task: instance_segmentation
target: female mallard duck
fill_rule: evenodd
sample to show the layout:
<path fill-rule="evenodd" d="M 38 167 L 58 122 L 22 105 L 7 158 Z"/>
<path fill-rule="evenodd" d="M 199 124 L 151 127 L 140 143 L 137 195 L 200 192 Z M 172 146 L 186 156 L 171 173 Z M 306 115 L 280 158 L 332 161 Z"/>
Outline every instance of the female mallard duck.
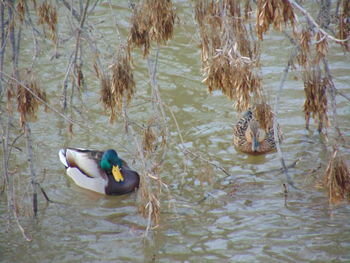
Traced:
<path fill-rule="evenodd" d="M 68 148 L 59 150 L 59 156 L 60 160 L 65 166 L 67 175 L 71 177 L 78 186 L 103 194 L 110 195 L 122 195 L 134 191 L 139 185 L 139 177 L 138 173 L 130 169 L 126 162 L 119 158 L 115 150 L 111 149 L 104 152 L 73 148 Z"/>
<path fill-rule="evenodd" d="M 243 152 L 251 154 L 260 154 L 268 152 L 276 149 L 276 143 L 275 143 L 273 127 L 271 127 L 266 130 L 262 129 L 257 119 L 253 115 L 253 111 L 249 110 L 243 115 L 235 126 L 233 132 L 234 135 L 233 142 L 237 149 Z M 279 139 L 282 140 L 282 135 L 280 130 L 278 126 Z"/>

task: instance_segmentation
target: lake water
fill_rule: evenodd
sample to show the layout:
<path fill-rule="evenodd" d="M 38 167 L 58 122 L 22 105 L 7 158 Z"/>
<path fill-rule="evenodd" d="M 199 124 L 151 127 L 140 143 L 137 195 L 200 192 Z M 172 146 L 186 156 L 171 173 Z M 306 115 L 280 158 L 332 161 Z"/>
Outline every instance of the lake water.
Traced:
<path fill-rule="evenodd" d="M 134 142 L 124 134 L 123 123 L 110 124 L 99 98 L 99 84 L 94 75 L 91 60 L 83 61 L 87 89 L 82 95 L 82 102 L 77 99 L 74 117 L 81 125 L 74 125 L 74 136 L 69 135 L 63 119 L 53 112 L 39 114 L 39 120 L 31 125 L 35 143 L 36 169 L 41 184 L 50 198 L 60 203 L 47 204 L 40 195 L 37 221 L 26 215 L 31 200 L 26 194 L 18 194 L 17 202 L 22 204 L 20 221 L 33 241 L 26 243 L 14 223 L 7 232 L 7 205 L 5 196 L 1 194 L 0 211 L 0 262 L 7 262 L 350 262 L 350 206 L 346 203 L 330 206 L 326 190 L 318 187 L 327 162 L 329 145 L 317 132 L 313 120 L 310 131 L 306 131 L 303 111 L 304 93 L 300 69 L 289 72 L 280 99 L 278 120 L 284 132 L 282 151 L 288 165 L 300 159 L 296 166 L 288 171 L 298 190 L 289 187 L 286 199 L 284 193 L 285 176 L 273 170 L 281 167 L 277 152 L 259 156 L 251 156 L 236 151 L 232 144 L 232 129 L 237 117 L 232 102 L 219 92 L 210 95 L 202 81 L 199 44 L 190 1 L 175 1 L 179 18 L 173 39 L 159 51 L 157 78 L 163 100 L 173 111 L 179 124 L 185 145 L 181 144 L 172 116 L 167 112 L 171 137 L 170 148 L 160 174 L 169 189 L 161 194 L 161 214 L 159 226 L 144 237 L 147 221 L 138 213 L 136 193 L 118 197 L 105 197 L 79 188 L 66 176 L 57 154 L 59 149 L 67 146 L 97 149 L 117 148 L 122 158 L 127 160 L 136 171 L 142 168 L 137 159 Z M 108 4 L 99 4 L 89 19 L 99 37 L 97 44 L 102 51 L 101 58 L 106 65 L 111 63 L 111 54 L 120 43 L 115 28 L 114 15 L 124 40 L 130 26 L 130 12 L 127 1 L 120 1 L 113 8 L 113 16 Z M 262 44 L 262 73 L 264 90 L 273 103 L 285 67 L 293 47 L 281 33 L 270 30 Z M 59 109 L 61 89 L 70 54 L 74 49 L 75 41 L 68 41 L 58 49 L 59 59 L 48 60 L 55 53 L 51 46 L 41 45 L 37 71 L 42 85 L 48 94 L 52 106 Z M 147 119 L 151 105 L 143 103 L 150 93 L 147 63 L 137 49 L 133 53 L 136 94 L 129 111 L 130 118 L 140 124 Z M 350 60 L 337 45 L 331 44 L 328 58 L 336 87 L 350 97 Z M 24 193 L 31 190 L 25 154 L 15 150 L 11 165 L 16 186 Z M 342 151 L 349 160 L 350 112 L 349 102 L 338 95 L 338 110 L 340 127 L 347 141 Z M 180 146 L 185 146 L 227 170 L 230 176 L 200 160 L 185 160 Z M 31 60 L 33 51 L 28 30 L 27 45 L 23 44 L 23 64 Z M 69 31 L 68 22 L 62 21 L 58 28 L 64 33 Z M 17 146 L 25 150 L 25 140 L 20 140 Z M 328 136 L 332 141 L 333 131 L 330 127 Z M 89 47 L 84 44 L 84 52 L 90 53 Z M 59 12 L 64 15 L 67 11 L 62 8 Z"/>

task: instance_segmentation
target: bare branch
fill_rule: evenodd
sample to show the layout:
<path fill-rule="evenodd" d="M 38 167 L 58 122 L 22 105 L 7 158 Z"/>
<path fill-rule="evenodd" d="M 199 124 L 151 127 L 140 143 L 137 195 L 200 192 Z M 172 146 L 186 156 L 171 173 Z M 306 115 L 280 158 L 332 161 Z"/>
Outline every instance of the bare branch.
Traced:
<path fill-rule="evenodd" d="M 295 1 L 293 0 L 289 0 L 290 3 L 303 14 L 306 16 L 309 21 L 310 22 L 324 35 L 328 38 L 336 42 L 347 42 L 350 38 L 350 36 L 345 39 L 339 39 L 334 37 L 329 34 L 323 29 L 321 27 L 308 12 Z"/>
<path fill-rule="evenodd" d="M 337 142 L 342 141 L 344 142 L 345 141 L 339 127 L 337 116 L 337 109 L 336 96 L 336 92 L 331 73 L 328 65 L 328 61 L 324 58 L 322 59 L 324 66 L 326 76 L 327 74 L 328 83 L 327 87 L 330 95 L 331 102 L 331 106 L 333 114 L 332 114 L 334 125 L 333 125 L 335 130 L 337 134 L 336 139 Z"/>
<path fill-rule="evenodd" d="M 274 112 L 275 116 L 273 119 L 274 141 L 275 140 L 277 152 L 282 166 L 283 172 L 285 175 L 287 179 L 288 184 L 290 184 L 293 188 L 298 189 L 295 185 L 290 176 L 288 173 L 288 169 L 285 163 L 282 150 L 281 151 L 280 142 L 278 136 L 278 121 L 277 123 L 278 115 L 278 110 L 280 97 L 283 87 L 285 81 L 288 74 L 289 69 L 292 63 L 293 58 L 295 57 L 298 51 L 298 47 L 296 47 L 292 52 L 288 61 L 288 63 L 284 70 L 284 72 L 281 78 L 280 84 L 275 97 Z"/>

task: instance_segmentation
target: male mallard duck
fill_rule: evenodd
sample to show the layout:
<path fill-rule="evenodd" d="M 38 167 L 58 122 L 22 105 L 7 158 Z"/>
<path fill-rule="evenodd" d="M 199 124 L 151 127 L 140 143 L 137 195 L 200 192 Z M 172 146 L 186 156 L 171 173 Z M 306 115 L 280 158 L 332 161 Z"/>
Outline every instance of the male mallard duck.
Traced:
<path fill-rule="evenodd" d="M 243 115 L 235 126 L 233 132 L 234 135 L 233 142 L 237 149 L 243 152 L 253 154 L 260 154 L 268 152 L 276 149 L 273 127 L 268 128 L 266 131 L 260 127 L 258 120 L 253 116 L 253 111 L 249 110 Z M 282 134 L 278 126 L 278 130 L 280 141 L 282 138 Z"/>
<path fill-rule="evenodd" d="M 65 166 L 67 175 L 71 177 L 78 186 L 103 194 L 110 195 L 122 195 L 134 191 L 139 185 L 139 177 L 138 173 L 130 169 L 126 162 L 119 158 L 115 150 L 111 149 L 104 152 L 73 148 L 68 148 L 59 150 L 59 156 L 60 160 Z"/>

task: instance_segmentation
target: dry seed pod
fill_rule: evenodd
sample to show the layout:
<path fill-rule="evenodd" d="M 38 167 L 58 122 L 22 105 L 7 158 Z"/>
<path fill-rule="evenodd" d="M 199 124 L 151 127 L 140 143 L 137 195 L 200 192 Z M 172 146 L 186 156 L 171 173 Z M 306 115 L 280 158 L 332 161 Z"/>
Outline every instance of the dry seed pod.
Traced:
<path fill-rule="evenodd" d="M 104 75 L 105 74 L 101 74 L 99 78 L 100 78 L 100 85 L 101 89 L 100 92 L 101 96 L 101 100 L 104 106 L 105 110 L 109 109 L 111 111 L 110 116 L 110 122 L 111 124 L 114 120 L 116 116 L 114 101 L 112 97 L 111 90 L 111 83 L 109 77 Z"/>
<path fill-rule="evenodd" d="M 328 51 L 328 42 L 326 36 L 322 34 L 324 33 L 318 32 L 316 35 L 316 53 L 317 51 L 316 58 L 316 63 L 318 64 L 320 60 L 326 56 Z"/>
<path fill-rule="evenodd" d="M 149 35 L 148 22 L 146 17 L 143 13 L 141 8 L 135 8 L 133 13 L 132 20 L 132 26 L 129 34 L 128 43 L 129 50 L 130 49 L 135 46 L 138 47 L 142 47 L 142 45 L 144 50 L 143 53 L 144 57 L 148 55 L 150 47 L 150 40 Z"/>
<path fill-rule="evenodd" d="M 304 88 L 306 99 L 304 105 L 304 110 L 306 122 L 306 129 L 310 128 L 309 127 L 309 122 L 311 117 L 318 120 L 319 125 L 317 131 L 322 132 L 323 127 L 324 123 L 327 127 L 329 125 L 328 121 L 327 110 L 327 96 L 326 91 L 330 81 L 325 78 L 322 79 L 320 68 L 316 67 L 311 69 L 310 68 L 306 69 L 303 73 Z"/>
<path fill-rule="evenodd" d="M 16 8 L 17 12 L 19 16 L 20 21 L 22 22 L 20 23 L 23 23 L 25 16 L 25 4 L 24 0 L 20 0 L 17 5 Z"/>
<path fill-rule="evenodd" d="M 135 46 L 138 47 L 143 47 L 144 51 L 143 52 L 144 56 L 148 55 L 150 47 L 150 41 L 154 41 L 160 44 L 165 44 L 167 40 L 171 39 L 173 35 L 173 31 L 175 20 L 176 15 L 171 0 L 143 0 L 140 5 L 135 8 L 132 18 L 132 25 L 129 36 L 128 41 L 129 50 Z"/>
<path fill-rule="evenodd" d="M 223 94 L 235 101 L 235 106 L 238 111 L 247 109 L 251 101 L 251 96 L 261 96 L 261 81 L 259 76 L 254 69 L 259 66 L 260 49 L 248 39 L 249 35 L 241 18 L 241 7 L 239 1 L 227 0 L 222 2 L 211 0 L 197 1 L 195 9 L 195 17 L 200 29 L 202 66 L 205 77 L 203 81 L 208 87 L 210 93 L 216 90 L 221 90 Z"/>
<path fill-rule="evenodd" d="M 130 59 L 127 53 L 126 54 L 124 50 L 120 50 L 116 62 L 111 66 L 112 74 L 112 78 L 111 80 L 103 74 L 99 73 L 101 84 L 101 99 L 103 103 L 105 108 L 111 110 L 110 118 L 110 122 L 113 122 L 115 118 L 117 112 L 121 112 L 123 104 L 123 98 L 126 97 L 126 104 L 130 103 L 131 100 L 135 91 L 135 84 L 132 71 Z"/>
<path fill-rule="evenodd" d="M 274 117 L 272 111 L 271 106 L 264 102 L 257 104 L 254 105 L 252 112 L 253 110 L 253 115 L 255 118 L 259 123 L 261 128 L 267 131 L 272 127 L 273 127 L 273 119 Z"/>
<path fill-rule="evenodd" d="M 350 203 L 350 171 L 343 155 L 336 149 L 334 149 L 333 153 L 329 161 L 326 169 L 324 175 L 324 185 L 327 189 L 330 203 L 338 203 L 346 199 Z"/>
<path fill-rule="evenodd" d="M 280 30 L 282 29 L 282 24 L 286 25 L 289 21 L 295 33 L 295 28 L 296 20 L 294 12 L 292 6 L 289 1 L 279 0 L 259 0 L 258 2 L 257 17 L 256 26 L 259 39 L 263 40 L 263 34 L 268 30 L 270 25 L 273 24 L 274 28 Z"/>
<path fill-rule="evenodd" d="M 229 55 L 223 53 L 212 59 L 209 59 L 207 63 L 208 65 L 206 73 L 207 77 L 204 81 L 207 84 L 209 92 L 213 92 L 215 90 L 221 90 L 226 96 L 235 101 L 235 106 L 238 111 L 242 111 L 247 109 L 251 102 L 251 94 L 255 94 L 258 98 L 261 94 L 261 81 L 259 76 L 253 73 L 253 69 L 249 63 L 240 62 L 238 59 L 233 62 L 228 59 Z"/>
<path fill-rule="evenodd" d="M 308 60 L 309 52 L 310 54 L 310 49 L 311 35 L 310 30 L 306 29 L 303 29 L 300 35 L 299 40 L 300 46 L 300 50 L 298 55 L 297 58 L 300 65 L 305 66 Z"/>
<path fill-rule="evenodd" d="M 57 21 L 58 19 L 57 12 L 56 8 L 46 1 L 45 1 L 39 6 L 38 11 L 38 15 L 39 17 L 38 24 L 45 24 L 49 27 L 50 33 L 50 38 L 55 44 L 57 41 Z"/>
<path fill-rule="evenodd" d="M 42 104 L 37 98 L 37 97 L 43 101 L 47 102 L 47 97 L 45 92 L 40 89 L 38 83 L 34 81 L 29 82 L 31 83 L 25 84 L 27 88 L 25 88 L 19 85 L 17 87 L 17 109 L 20 114 L 20 120 L 22 128 L 24 124 L 24 123 L 28 121 L 32 121 L 36 119 L 37 115 L 37 111 L 40 104 Z"/>

